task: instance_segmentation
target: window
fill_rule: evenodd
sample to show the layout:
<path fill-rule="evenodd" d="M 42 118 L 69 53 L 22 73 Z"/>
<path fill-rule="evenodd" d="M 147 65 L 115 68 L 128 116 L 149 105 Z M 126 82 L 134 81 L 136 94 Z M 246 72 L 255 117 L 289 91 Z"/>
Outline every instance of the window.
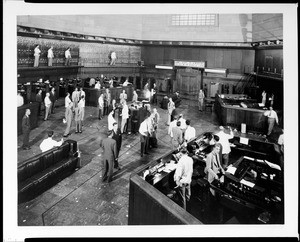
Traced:
<path fill-rule="evenodd" d="M 218 24 L 218 15 L 216 14 L 179 14 L 175 15 L 172 15 L 171 18 L 171 25 L 174 26 L 196 26 L 194 25 L 201 26 L 217 26 Z"/>

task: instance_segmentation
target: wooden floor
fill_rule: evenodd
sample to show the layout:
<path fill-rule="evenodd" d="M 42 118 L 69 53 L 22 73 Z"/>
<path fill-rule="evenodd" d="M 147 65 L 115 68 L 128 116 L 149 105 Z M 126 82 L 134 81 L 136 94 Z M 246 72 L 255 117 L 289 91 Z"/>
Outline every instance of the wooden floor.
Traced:
<path fill-rule="evenodd" d="M 152 149 L 149 155 L 145 155 L 142 159 L 140 156 L 140 144 L 138 134 L 124 134 L 119 159 L 121 170 L 118 171 L 114 170 L 113 181 L 109 184 L 101 181 L 101 155 L 100 140 L 106 137 L 107 127 L 107 116 L 101 120 L 97 119 L 98 111 L 96 107 L 86 107 L 84 125 L 82 134 L 75 134 L 74 125 L 71 131 L 73 133 L 67 138 L 77 140 L 81 154 L 81 161 L 82 167 L 53 187 L 34 199 L 25 203 L 18 205 L 18 226 L 44 226 L 81 225 L 128 225 L 129 178 L 131 174 L 147 163 L 162 156 L 170 150 L 170 138 L 167 133 L 168 126 L 165 125 L 167 118 L 166 110 L 157 107 L 161 117 L 157 133 L 158 141 L 158 148 Z M 54 140 L 60 140 L 65 130 L 65 125 L 62 121 L 65 112 L 64 103 L 64 98 L 57 101 L 58 106 L 48 121 L 43 121 L 42 115 L 39 119 L 37 128 L 31 131 L 30 136 L 30 142 L 31 150 L 23 150 L 20 148 L 22 144 L 22 134 L 18 138 L 18 163 L 23 161 L 41 152 L 39 148 L 40 143 L 47 137 L 47 131 L 54 130 Z M 199 112 L 197 107 L 191 107 L 183 102 L 181 106 L 177 108 L 178 112 L 183 114 L 184 118 L 191 120 L 191 125 L 196 128 L 197 136 L 205 131 L 213 131 L 218 127 L 218 123 L 215 113 L 210 111 L 204 112 Z"/>

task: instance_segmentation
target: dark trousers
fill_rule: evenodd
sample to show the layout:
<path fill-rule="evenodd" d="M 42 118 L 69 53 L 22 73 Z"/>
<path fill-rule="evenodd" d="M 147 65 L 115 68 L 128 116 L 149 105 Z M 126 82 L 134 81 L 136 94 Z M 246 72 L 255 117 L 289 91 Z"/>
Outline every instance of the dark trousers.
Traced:
<path fill-rule="evenodd" d="M 103 114 L 104 110 L 103 112 L 104 109 L 103 108 L 99 108 L 99 110 L 98 119 L 102 119 L 103 118 Z"/>
<path fill-rule="evenodd" d="M 109 106 L 104 106 L 103 116 L 104 115 L 108 115 L 109 113 Z"/>
<path fill-rule="evenodd" d="M 118 158 L 120 150 L 121 147 L 117 147 L 117 151 L 116 158 L 114 161 L 114 168 L 118 168 L 119 167 Z"/>
<path fill-rule="evenodd" d="M 141 155 L 145 154 L 143 153 L 148 153 L 149 140 L 149 136 L 145 136 L 140 134 L 141 148 Z"/>
<path fill-rule="evenodd" d="M 30 131 L 25 131 L 23 134 L 23 147 L 29 147 L 29 137 Z"/>
<path fill-rule="evenodd" d="M 40 102 L 38 102 L 39 106 L 38 107 L 38 114 L 40 117 L 41 113 L 41 109 L 42 103 Z"/>
<path fill-rule="evenodd" d="M 108 178 L 109 183 L 112 179 L 113 169 L 113 165 L 114 161 L 113 160 L 109 160 L 105 159 L 103 160 L 102 161 L 102 179 L 104 179 Z"/>
<path fill-rule="evenodd" d="M 226 168 L 228 166 L 229 160 L 229 154 L 222 154 L 222 158 L 223 168 Z"/>
<path fill-rule="evenodd" d="M 51 113 L 54 113 L 55 103 L 55 101 L 53 101 L 51 105 Z"/>

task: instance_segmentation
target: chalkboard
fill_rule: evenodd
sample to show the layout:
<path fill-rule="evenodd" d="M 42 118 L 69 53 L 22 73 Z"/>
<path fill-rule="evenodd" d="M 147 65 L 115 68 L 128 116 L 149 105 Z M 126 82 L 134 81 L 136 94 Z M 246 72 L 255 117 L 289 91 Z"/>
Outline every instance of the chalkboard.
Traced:
<path fill-rule="evenodd" d="M 37 44 L 39 45 L 41 52 L 39 63 L 39 66 L 48 66 L 47 52 L 50 47 L 53 46 L 54 59 L 53 60 L 53 66 L 64 66 L 65 58 L 65 51 L 69 46 L 71 49 L 71 54 L 72 58 L 71 61 L 71 65 L 78 65 L 79 59 L 79 44 L 75 42 L 59 40 L 52 40 L 40 38 L 17 36 L 17 63 L 18 67 L 33 67 L 34 59 L 34 49 Z"/>

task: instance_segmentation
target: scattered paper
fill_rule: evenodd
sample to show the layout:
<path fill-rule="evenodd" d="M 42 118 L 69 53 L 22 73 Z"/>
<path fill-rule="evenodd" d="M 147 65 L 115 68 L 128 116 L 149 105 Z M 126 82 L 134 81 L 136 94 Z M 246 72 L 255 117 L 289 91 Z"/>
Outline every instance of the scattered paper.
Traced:
<path fill-rule="evenodd" d="M 234 175 L 237 169 L 237 168 L 233 166 L 229 166 L 226 171 L 227 172 L 233 175 Z"/>
<path fill-rule="evenodd" d="M 240 143 L 243 144 L 248 145 L 249 138 L 248 140 L 248 138 L 240 137 Z"/>
<path fill-rule="evenodd" d="M 251 182 L 247 181 L 243 179 L 239 182 L 241 183 L 252 188 L 256 185 L 255 184 Z"/>
<path fill-rule="evenodd" d="M 266 160 L 265 161 L 270 167 L 281 171 L 281 169 L 279 165 L 272 163 Z"/>

